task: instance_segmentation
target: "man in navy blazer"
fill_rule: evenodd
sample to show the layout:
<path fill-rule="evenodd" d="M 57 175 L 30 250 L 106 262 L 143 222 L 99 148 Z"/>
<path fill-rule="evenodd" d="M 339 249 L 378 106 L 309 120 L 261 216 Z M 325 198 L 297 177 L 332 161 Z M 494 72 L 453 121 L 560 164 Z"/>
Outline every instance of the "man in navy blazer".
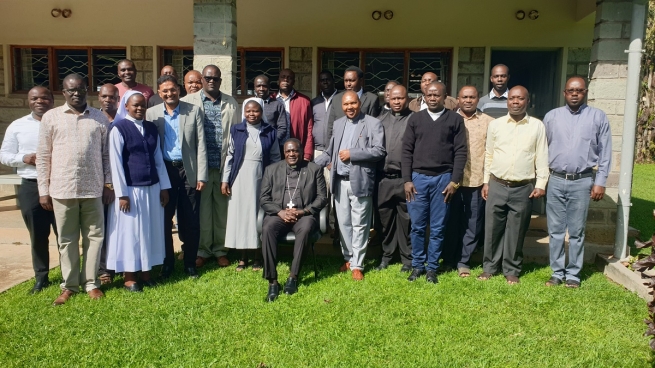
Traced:
<path fill-rule="evenodd" d="M 379 161 L 383 160 L 386 154 L 384 143 L 384 128 L 379 120 L 361 112 L 361 103 L 356 92 L 346 90 L 341 101 L 345 116 L 335 121 L 333 132 L 328 148 L 315 161 L 318 165 L 327 166 L 330 171 L 330 186 L 335 199 L 335 208 L 340 231 L 341 246 L 345 262 L 339 271 L 344 272 L 350 269 L 354 280 L 363 280 L 363 264 L 371 224 L 376 170 Z"/>

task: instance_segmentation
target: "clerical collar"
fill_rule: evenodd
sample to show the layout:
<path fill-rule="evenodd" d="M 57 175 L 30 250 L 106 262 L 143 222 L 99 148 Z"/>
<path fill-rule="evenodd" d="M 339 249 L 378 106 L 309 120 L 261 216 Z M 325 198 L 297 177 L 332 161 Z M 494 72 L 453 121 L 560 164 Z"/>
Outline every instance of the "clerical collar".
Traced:
<path fill-rule="evenodd" d="M 300 169 L 298 164 L 294 165 L 289 165 L 287 162 L 287 167 L 288 171 L 292 170 L 295 171 L 299 171 L 299 169 Z"/>

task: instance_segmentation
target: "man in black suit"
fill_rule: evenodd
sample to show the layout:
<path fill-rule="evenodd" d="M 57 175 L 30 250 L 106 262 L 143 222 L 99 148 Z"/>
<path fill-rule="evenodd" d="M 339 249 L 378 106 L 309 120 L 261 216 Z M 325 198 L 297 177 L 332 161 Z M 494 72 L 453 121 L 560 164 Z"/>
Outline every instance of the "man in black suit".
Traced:
<path fill-rule="evenodd" d="M 264 258 L 264 268 L 263 277 L 269 281 L 269 287 L 266 300 L 270 302 L 274 301 L 279 295 L 279 285 L 277 279 L 277 240 L 291 231 L 295 232 L 294 256 L 290 271 L 290 275 L 284 287 L 284 292 L 290 295 L 297 292 L 297 278 L 300 271 L 302 254 L 310 234 L 318 227 L 318 216 L 320 212 L 327 204 L 327 195 L 325 181 L 322 168 L 314 163 L 303 161 L 300 140 L 291 137 L 283 145 L 285 160 L 268 166 L 265 170 L 261 185 L 260 204 L 266 214 L 263 220 L 262 231 L 262 250 Z"/>
<path fill-rule="evenodd" d="M 331 104 L 328 120 L 328 135 L 325 140 L 329 142 L 329 141 L 332 136 L 333 125 L 335 120 L 345 116 L 345 114 L 342 108 L 342 99 L 345 92 L 350 91 L 357 93 L 361 104 L 361 112 L 372 117 L 377 117 L 380 113 L 380 108 L 378 96 L 370 92 L 365 92 L 363 88 L 364 82 L 364 73 L 359 67 L 351 66 L 346 69 L 344 73 L 344 84 L 345 90 L 334 96 L 334 103 Z"/>

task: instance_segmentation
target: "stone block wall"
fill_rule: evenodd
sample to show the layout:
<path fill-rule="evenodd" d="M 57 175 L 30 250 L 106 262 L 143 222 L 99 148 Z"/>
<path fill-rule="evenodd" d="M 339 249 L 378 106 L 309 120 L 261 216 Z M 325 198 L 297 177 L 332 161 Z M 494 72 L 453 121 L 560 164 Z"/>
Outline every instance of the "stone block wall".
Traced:
<path fill-rule="evenodd" d="M 466 85 L 472 85 L 476 86 L 480 95 L 486 92 L 484 77 L 485 47 L 459 47 L 458 59 L 457 91 Z"/>
<path fill-rule="evenodd" d="M 137 82 L 147 85 L 156 90 L 156 88 L 153 84 L 153 75 L 154 71 L 153 58 L 154 48 L 151 46 L 130 46 L 130 59 L 134 62 L 137 69 Z"/>
<path fill-rule="evenodd" d="M 591 55 L 591 48 L 568 48 L 568 56 L 566 76 L 567 80 L 574 76 L 580 76 L 589 79 L 589 75 Z"/>
<path fill-rule="evenodd" d="M 316 82 L 312 80 L 312 47 L 289 47 L 289 68 L 295 72 L 295 89 L 311 98 L 312 98 L 312 85 Z"/>

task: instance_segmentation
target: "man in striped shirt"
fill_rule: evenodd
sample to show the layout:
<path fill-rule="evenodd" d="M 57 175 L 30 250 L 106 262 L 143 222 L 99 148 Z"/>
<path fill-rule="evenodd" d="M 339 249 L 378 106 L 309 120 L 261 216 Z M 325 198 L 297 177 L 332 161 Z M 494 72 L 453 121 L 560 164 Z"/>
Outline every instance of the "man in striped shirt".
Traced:
<path fill-rule="evenodd" d="M 505 64 L 498 64 L 492 68 L 490 79 L 493 87 L 489 94 L 481 97 L 478 103 L 477 108 L 486 114 L 494 118 L 498 118 L 507 115 L 508 111 L 507 105 L 508 95 L 508 82 L 510 78 L 509 69 Z"/>

